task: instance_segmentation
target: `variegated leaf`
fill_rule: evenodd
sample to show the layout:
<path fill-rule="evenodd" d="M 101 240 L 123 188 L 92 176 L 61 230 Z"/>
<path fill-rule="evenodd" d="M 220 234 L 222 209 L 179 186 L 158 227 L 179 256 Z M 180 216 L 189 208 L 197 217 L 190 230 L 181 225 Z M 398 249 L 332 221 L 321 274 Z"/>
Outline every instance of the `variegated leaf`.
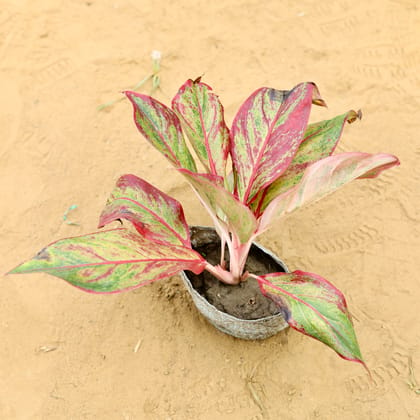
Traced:
<path fill-rule="evenodd" d="M 312 83 L 301 83 L 290 91 L 283 91 L 267 88 L 262 88 L 253 93 L 242 105 L 234 120 L 231 133 L 232 137 L 231 150 L 233 164 L 236 175 L 236 192 L 242 202 L 249 203 L 258 192 L 269 185 L 285 172 L 292 160 L 302 140 L 308 120 L 312 102 L 325 105 L 320 97 L 316 85 Z"/>
<path fill-rule="evenodd" d="M 148 284 L 154 281 L 174 275 L 183 270 L 190 270 L 198 274 L 204 270 L 205 260 L 196 252 L 190 248 L 153 242 L 126 229 L 120 228 L 87 235 L 59 240 L 43 249 L 32 259 L 15 268 L 11 273 L 21 273 L 44 272 L 63 279 L 75 286 L 89 292 L 98 293 L 114 293 L 132 289 Z"/>
<path fill-rule="evenodd" d="M 275 181 L 259 194 L 252 204 L 253 209 L 256 211 L 257 217 L 265 209 L 272 199 L 291 188 L 299 182 L 303 175 L 306 168 L 313 163 L 319 160 L 329 156 L 333 153 L 340 138 L 344 127 L 345 122 L 351 123 L 361 117 L 361 113 L 352 110 L 344 114 L 331 119 L 308 125 L 303 140 L 298 149 L 296 154 L 287 170 Z"/>
<path fill-rule="evenodd" d="M 223 223 L 227 224 L 230 230 L 235 233 L 242 243 L 246 243 L 255 232 L 257 225 L 257 221 L 253 214 L 248 207 L 235 198 L 236 197 L 223 187 L 223 180 L 219 177 L 213 175 L 193 173 L 187 170 L 181 169 L 179 171 L 185 176 L 204 202 Z"/>
<path fill-rule="evenodd" d="M 323 278 L 315 274 L 298 271 L 289 274 L 285 273 L 275 273 L 257 277 L 263 293 L 277 303 L 289 325 L 298 331 L 314 338 L 322 342 L 337 352 L 339 356 L 347 360 L 358 362 L 364 364 L 350 316 L 344 296 L 336 287 Z"/>
<path fill-rule="evenodd" d="M 181 205 L 178 201 L 164 193 L 144 180 L 134 175 L 123 175 L 118 181 L 100 217 L 99 227 L 102 227 L 109 223 L 119 219 L 125 219 L 130 221 L 135 227 L 140 234 L 152 240 L 178 245 L 190 246 L 189 231 L 188 226 L 185 220 L 183 210 Z"/>
<path fill-rule="evenodd" d="M 176 168 L 185 168 L 195 172 L 196 168 L 194 160 L 186 144 L 183 136 L 180 122 L 174 111 L 150 96 L 145 95 L 130 91 L 124 92 L 134 107 L 134 118 L 136 126 L 143 136 L 173 164 Z"/>
<path fill-rule="evenodd" d="M 355 152 L 351 152 L 330 156 L 320 160 L 307 168 L 300 182 L 295 186 L 272 200 L 260 218 L 259 232 L 264 231 L 271 220 L 289 213 L 306 204 L 317 201 L 323 197 L 329 194 L 351 181 L 358 178 L 372 178 L 377 176 L 384 170 L 399 164 L 399 160 L 395 156 L 387 154 L 374 154 Z"/>
<path fill-rule="evenodd" d="M 225 177 L 226 163 L 229 151 L 229 131 L 224 120 L 224 111 L 217 95 L 213 93 L 211 87 L 197 79 L 196 81 L 189 80 L 182 86 L 172 102 L 172 107 L 180 118 L 184 131 L 187 135 L 197 155 L 205 167 L 208 173 Z"/>

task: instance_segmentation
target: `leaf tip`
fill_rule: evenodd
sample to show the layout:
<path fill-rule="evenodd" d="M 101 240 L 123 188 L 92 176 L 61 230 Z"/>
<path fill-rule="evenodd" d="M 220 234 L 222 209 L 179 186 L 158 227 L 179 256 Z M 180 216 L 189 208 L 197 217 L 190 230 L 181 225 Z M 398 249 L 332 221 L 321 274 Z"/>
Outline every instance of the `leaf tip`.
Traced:
<path fill-rule="evenodd" d="M 345 357 L 339 353 L 337 351 L 337 353 L 342 359 L 360 364 L 366 371 L 370 379 L 372 380 L 373 378 L 372 374 L 366 363 L 364 361 L 360 355 L 360 358 L 351 358 Z"/>
<path fill-rule="evenodd" d="M 314 82 L 311 82 L 312 86 L 313 84 L 312 100 L 312 104 L 328 108 L 327 104 L 326 103 L 322 98 L 320 94 L 319 90 L 317 86 Z"/>
<path fill-rule="evenodd" d="M 134 101 L 134 97 L 139 95 L 139 94 L 133 91 L 127 90 L 121 92 L 132 102 Z"/>
<path fill-rule="evenodd" d="M 34 256 L 28 260 L 25 261 L 5 274 L 23 274 L 37 272 L 43 272 L 41 271 L 47 272 L 48 267 L 50 266 L 53 260 L 53 255 L 50 253 L 49 246 L 43 248 Z"/>
<path fill-rule="evenodd" d="M 366 363 L 362 360 L 361 359 L 359 363 L 362 364 L 363 368 L 364 367 L 368 374 L 371 380 L 373 380 L 373 377 L 371 372 Z"/>
<path fill-rule="evenodd" d="M 388 154 L 388 156 L 390 160 L 390 167 L 395 166 L 397 166 L 401 164 L 401 163 L 398 157 L 394 155 L 390 154 Z"/>
<path fill-rule="evenodd" d="M 348 124 L 351 124 L 358 120 L 361 120 L 362 118 L 362 112 L 360 108 L 358 111 L 351 110 L 347 113 L 346 120 Z"/>
<path fill-rule="evenodd" d="M 19 274 L 19 271 L 18 270 L 20 266 L 18 266 L 14 268 L 5 273 L 5 275 L 18 274 Z"/>
<path fill-rule="evenodd" d="M 205 74 L 202 74 L 196 78 L 192 81 L 193 84 L 197 84 L 201 82 L 201 80 L 204 75 Z"/>
<path fill-rule="evenodd" d="M 321 98 L 314 98 L 312 101 L 313 104 L 319 106 L 325 107 L 328 108 L 328 107 L 325 101 Z"/>
<path fill-rule="evenodd" d="M 16 267 L 9 271 L 5 273 L 5 275 L 22 274 L 28 273 L 32 271 L 24 268 L 27 262 L 23 262 Z"/>

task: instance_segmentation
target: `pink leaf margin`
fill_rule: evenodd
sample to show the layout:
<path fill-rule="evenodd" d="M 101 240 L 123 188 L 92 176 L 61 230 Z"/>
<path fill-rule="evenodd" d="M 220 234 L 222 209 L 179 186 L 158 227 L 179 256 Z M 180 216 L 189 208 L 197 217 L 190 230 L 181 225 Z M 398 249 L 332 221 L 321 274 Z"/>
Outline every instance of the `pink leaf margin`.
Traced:
<path fill-rule="evenodd" d="M 259 189 L 265 188 L 279 177 L 288 167 L 297 151 L 300 144 L 303 140 L 304 130 L 307 124 L 312 103 L 319 105 L 326 106 L 325 102 L 321 99 L 319 91 L 315 83 L 311 82 L 299 83 L 291 91 L 280 91 L 269 88 L 261 88 L 257 90 L 247 98 L 240 108 L 233 121 L 231 132 L 231 153 L 234 171 L 241 186 L 240 190 L 236 184 L 235 192 L 243 202 L 250 203 Z M 264 102 L 271 96 L 278 97 L 279 95 L 283 98 L 274 114 L 269 119 L 264 112 Z M 263 121 L 262 125 L 267 132 L 263 139 L 256 121 L 261 117 Z M 282 118 L 286 119 L 277 127 L 278 122 Z M 252 124 L 252 131 L 248 125 Z M 249 135 L 253 140 L 251 143 Z M 258 115 L 261 110 L 262 115 Z"/>
<path fill-rule="evenodd" d="M 159 280 L 173 276 L 184 270 L 189 270 L 198 275 L 203 272 L 208 262 L 197 252 L 190 247 L 175 246 L 170 244 L 165 245 L 170 247 L 187 249 L 197 255 L 197 260 L 185 260 L 174 258 L 172 259 L 168 258 L 163 261 L 178 261 L 187 263 L 184 269 L 172 268 L 171 271 L 164 272 L 160 275 L 156 277 L 126 288 L 112 291 L 98 291 L 90 290 L 74 284 L 69 281 L 63 280 L 71 286 L 90 294 L 99 295 L 115 294 L 133 290 L 152 283 Z M 75 239 L 97 234 L 99 235 L 111 232 L 128 232 L 127 229 L 121 227 L 112 229 L 97 231 L 86 234 L 62 238 L 54 241 L 43 247 L 36 255 L 40 255 L 43 251 L 61 241 Z M 48 273 L 48 269 L 53 271 L 54 267 L 42 268 L 25 271 L 18 271 L 23 264 L 19 264 L 19 265 L 7 272 L 6 275 L 15 274 L 38 273 L 43 273 L 51 275 L 55 277 L 54 274 Z M 103 265 L 105 262 L 100 262 L 96 263 L 91 263 L 75 265 L 71 268 L 77 268 L 87 266 Z M 138 262 L 149 261 L 146 259 L 140 260 L 129 260 L 120 262 L 120 264 L 125 263 L 130 263 L 134 264 Z M 118 264 L 109 260 L 109 266 Z M 60 270 L 60 268 L 56 266 L 55 270 Z M 159 260 L 151 259 L 154 261 L 159 262 Z M 101 275 L 99 278 L 103 277 L 105 275 Z M 98 259 L 102 259 L 99 255 Z M 154 242 L 149 240 L 152 244 Z M 67 268 L 61 268 L 64 270 Z"/>
<path fill-rule="evenodd" d="M 204 165 L 209 165 L 209 173 L 223 177 L 225 174 L 225 169 L 230 150 L 230 137 L 229 130 L 224 120 L 224 108 L 218 97 L 214 92 L 211 86 L 201 81 L 201 77 L 194 80 L 189 79 L 181 86 L 177 94 L 172 100 L 171 107 L 180 117 L 183 122 L 191 131 L 195 131 L 191 123 L 184 114 L 183 110 L 185 106 L 182 102 L 182 97 L 186 94 L 186 90 L 190 90 L 190 95 L 195 98 L 198 105 L 198 115 L 204 138 L 202 139 L 207 153 L 207 162 L 203 162 Z M 207 107 L 212 109 L 217 118 L 219 112 L 221 117 L 220 121 L 214 120 L 209 133 L 206 129 L 203 109 L 200 105 L 197 89 L 204 88 L 209 99 Z M 222 150 L 221 155 L 221 162 L 218 162 L 212 150 L 215 147 L 221 146 Z M 221 144 L 212 145 L 210 141 L 211 137 L 215 138 L 220 137 L 226 141 Z M 199 156 L 201 160 L 204 157 Z"/>
<path fill-rule="evenodd" d="M 170 231 L 174 237 L 178 239 L 180 243 L 186 247 L 191 247 L 189 235 L 189 229 L 185 218 L 183 209 L 180 203 L 172 197 L 163 192 L 143 179 L 131 174 L 126 174 L 119 178 L 114 189 L 121 189 L 126 186 L 134 191 L 138 189 L 146 193 L 151 197 L 158 197 L 164 200 L 167 205 L 171 207 L 173 213 L 177 215 L 177 219 L 184 229 L 185 237 L 183 237 L 171 226 L 164 220 L 162 215 L 151 209 L 142 203 L 132 198 L 123 196 L 115 198 L 106 206 L 100 216 L 98 228 L 102 228 L 106 225 L 119 219 L 126 219 L 132 223 L 140 235 L 144 236 L 152 240 L 168 244 L 169 242 L 164 238 L 158 239 L 157 235 L 143 224 L 137 214 L 128 211 L 124 213 L 122 204 L 118 210 L 108 211 L 110 206 L 116 201 L 125 201 L 140 207 L 150 213 L 153 217 Z"/>
<path fill-rule="evenodd" d="M 340 303 L 339 309 L 346 314 L 351 321 L 351 315 L 348 309 L 346 299 L 342 292 L 338 289 L 330 282 L 321 276 L 314 273 L 306 272 L 300 270 L 296 270 L 291 273 L 286 273 L 282 272 L 276 273 L 272 273 L 262 276 L 255 276 L 258 282 L 261 291 L 263 295 L 271 299 L 270 294 L 265 290 L 264 285 L 271 287 L 278 290 L 293 299 L 299 301 L 307 306 L 310 306 L 308 304 L 293 294 L 275 285 L 267 279 L 271 276 L 286 276 L 295 275 L 297 278 L 290 281 L 299 281 L 299 277 L 308 276 L 314 279 L 318 282 L 326 285 L 339 297 Z M 298 326 L 296 321 L 292 317 L 293 315 L 287 307 L 285 312 L 284 308 L 283 313 L 286 321 L 291 328 L 319 342 L 320 340 L 306 332 L 305 329 Z M 350 361 L 358 363 L 364 367 L 370 375 L 369 369 L 364 361 L 360 359 L 347 357 L 334 350 L 339 357 L 347 361 Z M 317 314 L 323 318 L 326 318 L 315 309 L 314 310 Z M 324 319 L 326 323 L 330 323 Z"/>
<path fill-rule="evenodd" d="M 371 178 L 377 177 L 382 171 L 399 165 L 400 161 L 396 156 L 384 153 L 374 154 L 359 152 L 350 152 L 330 156 L 316 162 L 308 167 L 299 183 L 287 191 L 272 200 L 259 219 L 259 223 L 258 234 L 266 230 L 270 222 L 275 218 L 283 216 L 306 204 L 314 202 L 330 194 L 342 186 L 356 179 Z M 328 185 L 326 181 L 334 181 L 333 177 L 342 170 L 349 169 L 349 175 L 343 179 L 339 179 L 336 185 Z"/>

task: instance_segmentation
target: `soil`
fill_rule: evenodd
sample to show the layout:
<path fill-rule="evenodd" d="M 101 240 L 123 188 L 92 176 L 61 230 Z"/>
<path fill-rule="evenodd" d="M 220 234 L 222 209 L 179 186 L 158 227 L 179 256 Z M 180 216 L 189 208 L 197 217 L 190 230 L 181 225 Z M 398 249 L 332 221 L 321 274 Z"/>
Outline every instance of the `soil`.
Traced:
<path fill-rule="evenodd" d="M 257 319 L 274 315 L 280 312 L 276 304 L 270 299 L 264 296 L 261 292 L 257 281 L 251 277 L 237 285 L 228 285 L 221 282 L 205 270 L 201 275 L 196 275 L 191 272 L 187 272 L 193 287 L 213 305 L 219 310 L 241 319 Z M 207 231 L 192 228 L 192 241 L 196 250 L 208 261 L 214 265 L 220 264 L 220 258 L 221 248 L 220 241 L 216 233 L 213 235 Z M 276 272 L 285 272 L 284 268 L 256 246 L 252 246 L 246 265 L 245 270 L 256 275 L 261 275 Z M 227 267 L 229 267 L 229 253 L 227 247 L 225 252 Z"/>
<path fill-rule="evenodd" d="M 212 225 L 184 178 L 140 136 L 133 122 L 131 105 L 124 99 L 100 111 L 97 106 L 120 98 L 122 90 L 131 89 L 152 71 L 151 50 L 162 51 L 160 87 L 153 95 L 167 105 L 187 78 L 202 77 L 221 98 L 229 127 L 241 103 L 255 90 L 263 86 L 286 90 L 303 81 L 315 81 L 329 108 L 313 107 L 311 123 L 362 108 L 363 119 L 345 127 L 337 151 L 387 152 L 397 155 L 403 163 L 374 179 L 355 181 L 334 194 L 273 224 L 257 241 L 285 260 L 290 270 L 314 272 L 329 280 L 345 294 L 361 349 L 373 379 L 357 364 L 343 360 L 324 345 L 293 330 L 262 341 L 240 341 L 216 330 L 199 315 L 178 276 L 124 294 L 96 295 L 85 293 L 47 274 L 2 276 L 0 301 L 0 420 L 191 420 L 268 420 L 283 419 L 398 420 L 419 418 L 420 356 L 419 302 L 420 196 L 420 5 L 418 0 L 298 0 L 221 0 L 217 1 L 189 0 L 0 0 L 0 273 L 5 273 L 58 238 L 80 235 L 97 230 L 98 217 L 119 175 L 132 173 L 138 175 L 181 202 L 189 225 Z M 137 91 L 150 95 L 150 82 Z"/>

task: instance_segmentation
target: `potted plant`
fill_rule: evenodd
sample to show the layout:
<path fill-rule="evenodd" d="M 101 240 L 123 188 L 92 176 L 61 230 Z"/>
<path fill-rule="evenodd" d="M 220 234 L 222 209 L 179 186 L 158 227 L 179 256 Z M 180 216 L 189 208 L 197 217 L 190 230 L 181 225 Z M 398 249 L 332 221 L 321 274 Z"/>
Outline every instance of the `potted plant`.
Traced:
<path fill-rule="evenodd" d="M 255 238 L 269 228 L 270 223 L 306 204 L 316 201 L 354 179 L 373 178 L 386 169 L 399 164 L 397 157 L 387 154 L 372 154 L 357 152 L 333 154 L 346 122 L 350 123 L 361 117 L 361 112 L 351 111 L 328 120 L 307 125 L 312 104 L 326 106 L 314 82 L 300 83 L 289 91 L 260 87 L 241 106 L 229 131 L 224 119 L 224 109 L 210 87 L 199 79 L 185 82 L 174 98 L 171 109 L 150 96 L 130 91 L 124 92 L 133 105 L 135 124 L 144 137 L 163 154 L 188 181 L 214 222 L 214 229 L 187 226 L 180 203 L 144 180 L 133 175 L 124 175 L 118 181 L 100 217 L 99 229 L 115 221 L 121 221 L 121 227 L 56 241 L 41 250 L 30 260 L 13 269 L 11 273 L 45 272 L 63 279 L 82 290 L 94 293 L 115 293 L 130 290 L 182 272 L 184 280 L 200 310 L 219 328 L 241 338 L 263 338 L 287 326 L 321 341 L 336 351 L 343 358 L 364 364 L 344 296 L 337 288 L 319 275 L 300 271 L 289 272 L 283 263 L 263 248 L 254 244 Z M 220 287 L 229 294 L 242 293 L 250 287 L 242 306 L 265 306 L 269 312 L 258 319 L 252 314 L 239 315 L 225 314 L 205 297 L 214 284 L 213 301 L 222 295 Z M 187 136 L 201 167 L 197 165 L 184 138 L 183 131 Z M 257 266 L 248 265 L 250 254 L 255 259 Z M 220 314 L 227 316 L 227 321 L 220 318 Z M 239 329 L 230 325 L 239 322 Z M 260 331 L 253 335 L 253 327 Z M 216 318 L 208 313 L 214 310 Z"/>

